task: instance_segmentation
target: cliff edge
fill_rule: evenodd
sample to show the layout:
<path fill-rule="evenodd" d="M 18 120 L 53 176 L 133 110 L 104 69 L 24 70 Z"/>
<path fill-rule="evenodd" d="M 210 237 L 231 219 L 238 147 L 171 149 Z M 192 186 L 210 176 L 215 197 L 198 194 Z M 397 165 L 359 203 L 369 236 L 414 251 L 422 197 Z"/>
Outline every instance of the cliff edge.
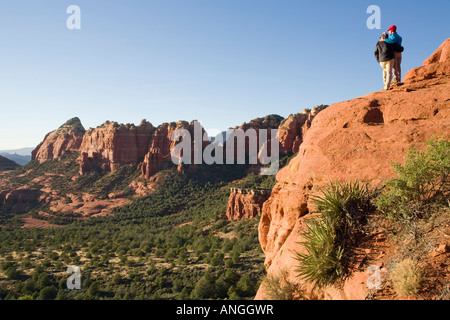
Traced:
<path fill-rule="evenodd" d="M 305 220 L 311 215 L 308 200 L 319 188 L 331 179 L 348 180 L 357 179 L 368 183 L 373 187 L 381 186 L 387 179 L 395 176 L 391 163 L 396 162 L 403 164 L 409 146 L 421 147 L 425 141 L 440 133 L 450 138 L 450 39 L 447 39 L 431 57 L 425 60 L 422 67 L 412 69 L 405 75 L 404 84 L 386 92 L 376 92 L 357 98 L 332 105 L 319 113 L 313 120 L 296 157 L 277 174 L 277 183 L 273 190 L 270 198 L 264 203 L 259 228 L 259 237 L 261 246 L 266 256 L 265 263 L 268 275 L 276 276 L 285 273 L 288 280 L 293 283 L 298 283 L 299 279 L 294 271 L 298 263 L 294 257 L 294 252 L 301 249 L 297 242 L 301 241 L 299 234 L 304 227 Z M 359 272 L 347 282 L 343 288 L 330 288 L 322 293 L 322 299 L 365 299 L 368 293 L 366 283 L 369 273 Z M 255 299 L 262 299 L 266 297 L 262 286 Z"/>

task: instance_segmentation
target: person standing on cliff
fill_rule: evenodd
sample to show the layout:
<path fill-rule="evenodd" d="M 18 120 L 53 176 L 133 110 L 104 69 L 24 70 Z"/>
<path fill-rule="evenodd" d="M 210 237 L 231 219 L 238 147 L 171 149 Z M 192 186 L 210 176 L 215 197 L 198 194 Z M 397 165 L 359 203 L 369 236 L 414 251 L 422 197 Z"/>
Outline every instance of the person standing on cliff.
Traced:
<path fill-rule="evenodd" d="M 402 38 L 397 32 L 397 27 L 394 25 L 388 28 L 389 36 L 385 41 L 385 42 L 393 45 L 394 51 L 394 62 L 393 67 L 394 77 L 393 82 L 399 84 L 401 84 L 401 71 L 402 53 L 404 49 L 401 45 L 402 45 Z"/>
<path fill-rule="evenodd" d="M 394 59 L 394 52 L 393 45 L 384 41 L 390 36 L 386 33 L 383 33 L 380 38 L 376 46 L 374 53 L 375 57 L 377 61 L 383 69 L 383 78 L 384 86 L 383 90 L 389 90 L 392 79 L 392 74 Z"/>

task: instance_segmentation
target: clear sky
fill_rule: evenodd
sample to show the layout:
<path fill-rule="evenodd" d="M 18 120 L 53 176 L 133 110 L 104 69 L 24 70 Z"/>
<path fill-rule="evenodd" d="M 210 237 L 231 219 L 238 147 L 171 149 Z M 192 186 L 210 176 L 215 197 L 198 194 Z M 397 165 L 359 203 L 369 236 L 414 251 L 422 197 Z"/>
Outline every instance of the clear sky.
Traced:
<path fill-rule="evenodd" d="M 288 115 L 319 104 L 330 104 L 364 95 L 382 89 L 382 71 L 372 54 L 380 34 L 393 24 L 397 24 L 405 49 L 402 68 L 406 71 L 421 64 L 450 34 L 450 0 L 402 0 L 303 1 L 297 0 L 15 0 L 0 2 L 0 150 L 36 146 L 50 132 L 72 117 L 78 116 L 86 128 L 98 126 L 107 120 L 138 124 L 144 118 L 156 126 L 164 122 L 198 119 L 208 131 L 213 132 L 270 114 Z M 81 12 L 81 30 L 69 30 L 66 25 L 68 5 L 79 5 Z M 381 29 L 368 30 L 366 22 L 370 15 L 366 11 L 371 4 L 381 8 Z"/>

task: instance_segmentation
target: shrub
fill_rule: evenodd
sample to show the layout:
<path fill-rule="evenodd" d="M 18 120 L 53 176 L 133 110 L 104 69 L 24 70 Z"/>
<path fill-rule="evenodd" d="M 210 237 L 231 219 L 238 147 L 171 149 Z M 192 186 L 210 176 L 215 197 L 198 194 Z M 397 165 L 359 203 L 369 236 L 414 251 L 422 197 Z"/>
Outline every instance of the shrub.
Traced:
<path fill-rule="evenodd" d="M 420 288 L 420 284 L 422 279 L 422 274 L 417 262 L 409 258 L 406 258 L 399 263 L 394 267 L 390 273 L 390 278 L 394 289 L 398 294 L 408 296 L 417 293 Z"/>
<path fill-rule="evenodd" d="M 50 300 L 55 298 L 57 293 L 57 289 L 56 288 L 52 286 L 49 286 L 42 289 L 39 294 L 39 300 Z"/>
<path fill-rule="evenodd" d="M 213 297 L 215 293 L 214 286 L 206 277 L 202 277 L 197 283 L 194 289 L 193 293 L 195 298 L 200 299 L 207 299 Z"/>
<path fill-rule="evenodd" d="M 88 292 L 87 290 L 87 295 L 92 298 L 96 296 L 96 295 L 100 293 L 100 286 L 98 282 L 92 282 L 92 283 L 89 287 Z"/>
<path fill-rule="evenodd" d="M 247 297 L 251 296 L 255 294 L 255 281 L 251 278 L 249 274 L 243 274 L 239 280 L 236 285 L 236 292 L 242 297 Z"/>
<path fill-rule="evenodd" d="M 20 273 L 17 269 L 13 267 L 8 267 L 10 268 L 6 269 L 5 273 L 7 277 L 7 279 L 11 280 L 15 280 L 19 279 L 20 275 Z"/>
<path fill-rule="evenodd" d="M 426 142 L 426 149 L 423 153 L 413 147 L 409 148 L 404 167 L 398 163 L 393 164 L 394 169 L 398 176 L 397 178 L 389 180 L 386 184 L 387 190 L 378 198 L 376 203 L 379 210 L 387 215 L 390 219 L 408 218 L 412 217 L 416 213 L 420 214 L 420 208 L 431 202 L 447 202 L 450 194 L 450 140 L 440 137 L 431 139 Z"/>
<path fill-rule="evenodd" d="M 267 296 L 269 300 L 294 300 L 295 294 L 299 292 L 299 288 L 298 285 L 294 284 L 287 280 L 287 271 L 282 271 L 280 276 L 272 276 L 268 275 L 263 279 L 262 285 L 264 288 Z"/>
<path fill-rule="evenodd" d="M 343 271 L 344 267 L 342 263 L 343 253 L 343 248 L 336 243 L 336 235 L 334 227 L 329 218 L 314 218 L 306 223 L 306 229 L 302 235 L 304 241 L 299 243 L 306 249 L 306 253 L 296 253 L 296 258 L 300 263 L 296 270 L 306 281 L 314 282 L 320 287 L 329 285 L 335 282 L 343 276 Z"/>
<path fill-rule="evenodd" d="M 300 262 L 296 270 L 304 280 L 314 283 L 314 287 L 324 287 L 335 283 L 347 275 L 350 263 L 351 249 L 355 242 L 359 230 L 358 226 L 361 219 L 363 210 L 367 210 L 370 199 L 368 189 L 357 181 L 353 182 L 337 182 L 330 183 L 321 190 L 321 195 L 312 197 L 312 204 L 320 215 L 312 218 L 306 222 L 306 227 L 300 236 L 305 240 L 299 243 L 307 251 L 304 253 L 296 252 L 296 259 Z"/>

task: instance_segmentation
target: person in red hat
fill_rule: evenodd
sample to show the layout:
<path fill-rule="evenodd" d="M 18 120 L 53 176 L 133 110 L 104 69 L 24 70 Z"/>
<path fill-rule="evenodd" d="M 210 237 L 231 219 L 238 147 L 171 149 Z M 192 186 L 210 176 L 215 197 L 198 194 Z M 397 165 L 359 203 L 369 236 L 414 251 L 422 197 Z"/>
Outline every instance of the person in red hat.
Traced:
<path fill-rule="evenodd" d="M 385 41 L 387 43 L 393 44 L 394 50 L 394 61 L 393 68 L 394 76 L 393 83 L 396 83 L 401 84 L 401 71 L 402 53 L 404 49 L 402 46 L 402 38 L 397 32 L 397 28 L 394 24 L 388 28 L 389 36 Z"/>

